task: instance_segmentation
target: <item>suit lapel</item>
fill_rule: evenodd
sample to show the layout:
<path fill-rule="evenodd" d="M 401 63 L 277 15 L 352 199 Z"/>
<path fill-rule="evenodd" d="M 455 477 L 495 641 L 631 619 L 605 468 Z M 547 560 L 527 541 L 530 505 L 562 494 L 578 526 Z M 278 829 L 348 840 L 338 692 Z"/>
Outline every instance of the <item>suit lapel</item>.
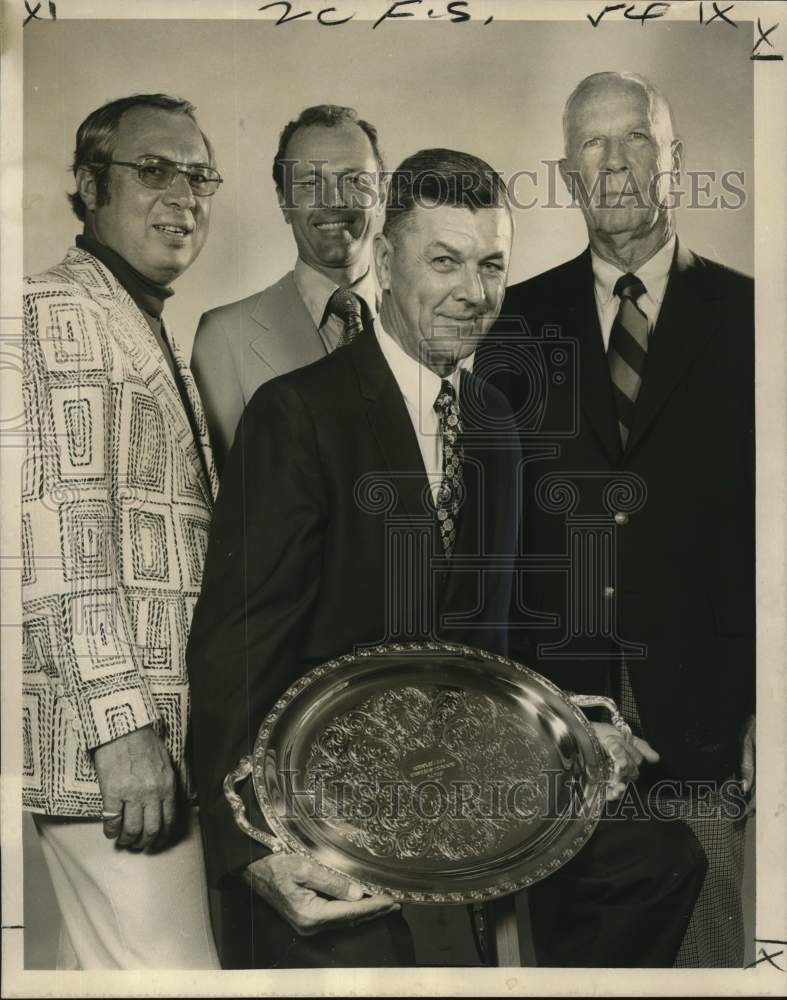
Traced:
<path fill-rule="evenodd" d="M 317 329 L 296 287 L 292 271 L 260 295 L 251 314 L 251 318 L 257 326 L 251 332 L 249 346 L 264 362 L 279 375 L 311 363 L 326 355 L 325 347 Z"/>
<path fill-rule="evenodd" d="M 355 367 L 362 395 L 368 402 L 367 417 L 386 464 L 387 470 L 395 484 L 402 507 L 411 515 L 417 517 L 434 516 L 423 459 L 407 408 L 395 378 L 387 364 L 372 332 L 363 332 L 346 350 Z"/>
<path fill-rule="evenodd" d="M 96 272 L 99 279 L 88 285 L 94 298 L 121 311 L 122 321 L 111 328 L 110 333 L 121 341 L 124 354 L 143 378 L 149 390 L 156 398 L 171 424 L 189 462 L 197 474 L 206 498 L 215 499 L 218 483 L 207 441 L 207 429 L 201 405 L 191 375 L 169 336 L 165 333 L 181 375 L 185 367 L 188 373 L 185 381 L 187 392 L 193 407 L 196 399 L 197 406 L 194 412 L 203 442 L 195 442 L 190 421 L 166 359 L 162 357 L 161 348 L 147 322 L 129 294 L 108 268 L 87 252 L 75 250 L 65 262 L 79 269 L 79 280 L 83 282 L 87 273 Z M 197 449 L 208 449 L 205 462 Z M 132 340 L 126 335 L 133 332 Z"/>
<path fill-rule="evenodd" d="M 183 446 L 190 464 L 199 477 L 200 483 L 207 497 L 215 499 L 216 492 L 210 479 L 212 460 L 204 464 L 199 441 L 195 441 L 195 436 L 181 396 L 166 359 L 162 357 L 161 349 L 147 322 L 131 298 L 122 286 L 118 283 L 118 301 L 132 317 L 138 336 L 144 337 L 151 361 L 150 372 L 145 373 L 148 387 L 158 398 L 159 403 L 171 422 L 177 438 Z M 164 324 L 162 324 L 165 339 L 172 350 L 176 365 L 182 373 L 181 365 L 182 361 Z M 194 411 L 198 426 L 204 430 L 205 424 L 200 405 L 199 411 Z M 194 401 L 186 383 L 190 401 Z"/>
<path fill-rule="evenodd" d="M 164 325 L 163 333 L 172 351 L 179 374 L 183 382 L 193 415 L 198 434 L 197 445 L 200 451 L 203 465 L 202 471 L 207 480 L 211 495 L 215 501 L 218 491 L 219 482 L 213 458 L 206 421 L 199 393 L 190 370 L 176 342 Z"/>
<path fill-rule="evenodd" d="M 568 332 L 577 337 L 579 344 L 579 376 L 580 404 L 584 412 L 612 463 L 616 465 L 620 461 L 621 447 L 607 359 L 598 317 L 590 250 L 589 248 L 569 265 L 559 299 L 555 304 L 557 316 L 566 308 L 570 319 Z"/>
<path fill-rule="evenodd" d="M 629 457 L 641 440 L 671 393 L 684 376 L 692 361 L 707 342 L 709 329 L 704 299 L 699 295 L 700 273 L 699 263 L 690 251 L 684 249 L 677 243 L 666 291 L 656 326 L 649 341 L 647 363 L 640 393 L 634 410 L 634 421 L 625 455 Z"/>

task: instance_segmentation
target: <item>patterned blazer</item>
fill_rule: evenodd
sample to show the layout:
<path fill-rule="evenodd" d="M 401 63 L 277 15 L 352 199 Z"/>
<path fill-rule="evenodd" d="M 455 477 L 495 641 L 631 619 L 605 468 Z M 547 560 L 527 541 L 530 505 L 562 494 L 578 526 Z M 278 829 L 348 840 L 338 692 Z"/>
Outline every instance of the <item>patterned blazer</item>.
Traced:
<path fill-rule="evenodd" d="M 89 750 L 151 723 L 164 739 L 186 790 L 189 786 L 185 757 L 189 699 L 184 654 L 192 613 L 199 591 L 208 530 L 217 484 L 202 406 L 188 367 L 170 339 L 200 435 L 196 442 L 177 387 L 143 314 L 110 271 L 87 252 L 71 248 L 62 264 L 25 281 L 23 344 L 27 451 L 22 483 L 23 613 L 23 804 L 27 809 L 52 815 L 97 815 L 103 806 Z"/>

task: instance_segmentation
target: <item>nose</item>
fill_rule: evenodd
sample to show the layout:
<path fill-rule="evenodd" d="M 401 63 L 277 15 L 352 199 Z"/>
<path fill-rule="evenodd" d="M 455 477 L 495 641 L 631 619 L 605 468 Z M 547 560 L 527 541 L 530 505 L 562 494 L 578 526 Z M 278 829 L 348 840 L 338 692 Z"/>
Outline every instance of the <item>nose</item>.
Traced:
<path fill-rule="evenodd" d="M 321 176 L 321 190 L 323 203 L 323 207 L 332 208 L 345 208 L 344 185 L 341 180 L 334 171 L 324 171 Z"/>
<path fill-rule="evenodd" d="M 164 199 L 167 204 L 171 204 L 183 208 L 193 208 L 196 204 L 196 198 L 188 182 L 187 176 L 180 171 L 171 185 L 164 193 Z"/>
<path fill-rule="evenodd" d="M 615 137 L 610 137 L 606 143 L 604 160 L 603 164 L 604 168 L 610 171 L 614 171 L 627 169 L 628 165 L 625 153 L 625 147 L 622 139 Z"/>
<path fill-rule="evenodd" d="M 486 298 L 486 294 L 479 270 L 471 265 L 466 265 L 462 271 L 461 282 L 455 289 L 454 294 L 456 298 L 460 300 L 476 307 L 482 304 Z"/>

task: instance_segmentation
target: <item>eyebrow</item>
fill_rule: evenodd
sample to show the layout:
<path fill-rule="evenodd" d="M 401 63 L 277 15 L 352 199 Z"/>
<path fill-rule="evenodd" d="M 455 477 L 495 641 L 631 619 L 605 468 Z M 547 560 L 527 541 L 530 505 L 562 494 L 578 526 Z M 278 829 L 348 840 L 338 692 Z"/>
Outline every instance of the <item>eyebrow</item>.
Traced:
<path fill-rule="evenodd" d="M 211 167 L 211 164 L 207 161 L 184 161 L 176 160 L 162 154 L 156 153 L 143 153 L 136 157 L 137 161 L 148 158 L 163 160 L 168 162 L 191 167 Z"/>
<path fill-rule="evenodd" d="M 441 240 L 436 240 L 428 245 L 428 253 L 438 249 L 442 249 L 447 251 L 451 254 L 460 257 L 465 256 L 462 250 L 452 245 Z M 481 258 L 483 261 L 492 260 L 505 260 L 505 254 L 501 249 L 490 253 Z"/>

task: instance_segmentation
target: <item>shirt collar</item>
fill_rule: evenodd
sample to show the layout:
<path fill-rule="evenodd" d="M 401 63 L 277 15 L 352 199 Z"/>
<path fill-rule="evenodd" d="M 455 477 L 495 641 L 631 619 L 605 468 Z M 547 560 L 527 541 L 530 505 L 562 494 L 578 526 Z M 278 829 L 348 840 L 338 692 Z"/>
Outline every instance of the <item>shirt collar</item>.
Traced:
<path fill-rule="evenodd" d="M 78 234 L 75 241 L 77 247 L 90 253 L 108 268 L 132 298 L 140 310 L 157 319 L 161 316 L 165 300 L 174 294 L 172 288 L 156 284 L 132 267 L 124 258 L 111 248 L 99 242 L 88 233 Z"/>
<path fill-rule="evenodd" d="M 666 290 L 667 281 L 675 250 L 676 236 L 673 235 L 666 244 L 633 273 L 644 283 L 648 295 L 655 306 L 660 306 Z M 614 294 L 614 288 L 617 281 L 625 272 L 601 257 L 591 250 L 596 298 L 601 306 L 608 305 Z"/>
<path fill-rule="evenodd" d="M 294 280 L 298 291 L 316 327 L 321 327 L 325 320 L 328 301 L 339 285 L 308 264 L 299 257 L 294 267 Z M 371 266 L 362 277 L 347 287 L 364 301 L 372 319 L 377 315 L 377 287 Z"/>
<path fill-rule="evenodd" d="M 374 322 L 374 331 L 383 354 L 396 379 L 406 403 L 420 414 L 431 412 L 441 389 L 443 378 L 410 356 L 392 336 L 386 332 L 378 315 Z M 453 386 L 459 399 L 461 370 L 472 371 L 475 351 L 461 360 L 455 369 L 446 378 Z"/>

